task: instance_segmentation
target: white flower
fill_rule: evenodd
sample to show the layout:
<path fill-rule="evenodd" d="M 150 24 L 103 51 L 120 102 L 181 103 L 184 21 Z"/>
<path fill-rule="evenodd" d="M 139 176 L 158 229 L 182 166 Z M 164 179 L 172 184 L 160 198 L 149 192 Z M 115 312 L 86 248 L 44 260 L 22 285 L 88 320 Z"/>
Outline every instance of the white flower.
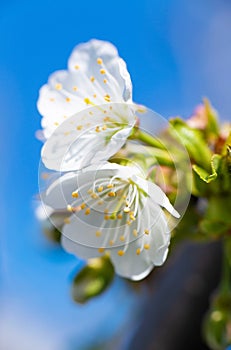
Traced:
<path fill-rule="evenodd" d="M 86 43 L 78 45 L 73 51 L 68 61 L 68 70 L 57 71 L 50 76 L 47 84 L 40 89 L 40 93 L 37 105 L 39 111 L 43 117 L 42 122 L 45 138 L 49 137 L 59 125 L 69 117 L 88 107 L 93 104 L 100 105 L 110 102 L 127 103 L 132 103 L 132 86 L 130 76 L 126 68 L 126 64 L 118 55 L 117 49 L 109 42 L 96 40 L 92 40 Z"/>
<path fill-rule="evenodd" d="M 165 208 L 170 213 L 178 219 L 179 215 L 175 210 L 162 190 L 154 184 L 142 178 L 140 171 L 135 167 L 123 166 L 112 163 L 105 163 L 99 167 L 91 166 L 79 172 L 73 172 L 63 175 L 50 186 L 43 197 L 45 203 L 56 210 L 67 208 L 69 215 L 65 218 L 62 233 L 62 244 L 67 251 L 85 259 L 99 256 L 108 252 L 117 274 L 135 280 L 139 280 L 147 276 L 154 266 L 163 264 L 167 255 L 170 238 L 170 232 L 168 227 L 167 218 L 161 207 Z"/>
<path fill-rule="evenodd" d="M 107 160 L 118 151 L 119 151 L 131 133 L 136 121 L 136 117 L 135 112 L 137 108 L 133 103 L 133 105 L 125 104 L 111 103 L 106 106 L 103 105 L 85 109 L 70 117 L 57 128 L 43 146 L 42 153 L 42 161 L 47 168 L 58 171 L 63 171 L 78 170 L 90 165 L 99 163 Z"/>

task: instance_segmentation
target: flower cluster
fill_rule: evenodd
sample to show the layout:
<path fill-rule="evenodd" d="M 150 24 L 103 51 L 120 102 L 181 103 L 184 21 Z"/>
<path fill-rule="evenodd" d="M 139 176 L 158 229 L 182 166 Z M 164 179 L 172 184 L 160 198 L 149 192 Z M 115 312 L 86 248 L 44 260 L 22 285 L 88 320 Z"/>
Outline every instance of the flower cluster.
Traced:
<path fill-rule="evenodd" d="M 55 72 L 41 89 L 38 102 L 38 109 L 43 117 L 42 122 L 44 142 L 41 154 L 43 165 L 55 173 L 55 179 L 51 181 L 45 191 L 40 193 L 45 208 L 49 208 L 49 216 L 53 224 L 61 230 L 61 240 L 63 248 L 81 258 L 88 259 L 108 255 L 118 275 L 135 280 L 139 280 L 147 276 L 154 266 L 163 264 L 167 255 L 170 238 L 169 220 L 167 212 L 179 219 L 179 214 L 170 203 L 162 189 L 147 178 L 150 171 L 150 164 L 144 166 L 145 155 L 137 153 L 133 160 L 116 157 L 130 139 L 140 138 L 141 141 L 157 145 L 158 141 L 140 132 L 138 115 L 147 109 L 132 102 L 132 84 L 125 62 L 120 58 L 115 47 L 111 43 L 95 40 L 77 46 L 69 58 L 67 70 Z M 139 165 L 142 158 L 142 167 Z"/>

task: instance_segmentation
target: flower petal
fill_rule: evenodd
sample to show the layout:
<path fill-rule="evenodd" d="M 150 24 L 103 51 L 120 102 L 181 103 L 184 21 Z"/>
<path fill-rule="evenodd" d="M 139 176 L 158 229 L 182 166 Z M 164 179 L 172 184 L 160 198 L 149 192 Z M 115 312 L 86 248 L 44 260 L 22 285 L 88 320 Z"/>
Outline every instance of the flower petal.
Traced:
<path fill-rule="evenodd" d="M 68 171 L 81 169 L 91 164 L 98 163 L 107 160 L 121 148 L 130 134 L 136 121 L 135 110 L 136 106 L 125 104 L 111 104 L 108 106 L 96 106 L 78 113 L 71 117 L 66 121 L 61 124 L 47 141 L 42 150 L 42 158 L 43 162 L 47 168 L 60 171 Z"/>
<path fill-rule="evenodd" d="M 56 128 L 59 125 L 67 118 L 76 113 L 89 106 L 89 100 L 98 105 L 107 102 L 131 102 L 132 87 L 130 76 L 126 68 L 126 64 L 118 55 L 116 48 L 111 43 L 96 40 L 92 40 L 86 43 L 78 45 L 73 51 L 68 62 L 68 71 L 58 71 L 51 75 L 47 84 L 40 89 L 39 98 L 37 104 L 38 109 L 43 117 L 42 123 L 45 137 L 48 138 Z"/>

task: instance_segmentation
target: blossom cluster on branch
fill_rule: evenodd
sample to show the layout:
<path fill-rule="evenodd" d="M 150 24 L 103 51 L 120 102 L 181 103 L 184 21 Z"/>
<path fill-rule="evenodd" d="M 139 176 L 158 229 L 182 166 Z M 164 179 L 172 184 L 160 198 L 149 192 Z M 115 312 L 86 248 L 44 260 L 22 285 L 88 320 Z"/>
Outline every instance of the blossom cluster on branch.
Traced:
<path fill-rule="evenodd" d="M 132 101 L 132 83 L 125 63 L 119 56 L 115 47 L 107 42 L 95 40 L 76 46 L 68 61 L 68 69 L 56 72 L 50 76 L 47 83 L 39 90 L 38 109 L 42 116 L 42 130 L 39 134 L 44 143 L 41 153 L 40 178 L 40 195 L 43 206 L 43 213 L 39 215 L 43 220 L 47 234 L 59 241 L 65 250 L 88 261 L 80 274 L 76 276 L 73 286 L 73 297 L 78 301 L 83 302 L 100 293 L 111 283 L 114 271 L 119 275 L 134 280 L 140 280 L 146 277 L 154 267 L 162 265 L 167 257 L 171 235 L 175 243 L 184 238 L 203 240 L 221 239 L 225 244 L 224 255 L 231 249 L 230 237 L 231 229 L 231 135 L 229 123 L 219 124 L 217 113 L 206 98 L 187 121 L 177 116 L 167 120 L 146 107 Z M 97 288 L 91 288 L 90 281 L 96 282 Z M 226 259 L 225 263 L 230 270 L 230 259 Z M 226 331 L 222 328 L 227 343 L 228 336 Z M 212 322 L 213 312 L 206 322 Z M 231 321 L 229 316 L 224 324 Z M 212 344 L 211 337 L 207 339 Z M 228 274 L 224 278 L 226 283 Z"/>

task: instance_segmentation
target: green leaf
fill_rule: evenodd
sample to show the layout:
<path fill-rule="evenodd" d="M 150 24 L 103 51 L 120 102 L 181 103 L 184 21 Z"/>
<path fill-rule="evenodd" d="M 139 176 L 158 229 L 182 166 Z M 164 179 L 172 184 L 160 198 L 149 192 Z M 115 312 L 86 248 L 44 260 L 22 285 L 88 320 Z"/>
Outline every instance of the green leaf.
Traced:
<path fill-rule="evenodd" d="M 114 275 L 114 268 L 108 257 L 98 258 L 90 259 L 85 267 L 78 273 L 73 282 L 72 287 L 72 296 L 74 301 L 78 303 L 84 303 L 96 296 L 99 295 L 105 291 L 111 283 L 113 279 Z"/>
<path fill-rule="evenodd" d="M 200 178 L 201 179 L 205 182 L 208 183 L 217 179 L 218 173 L 217 173 L 219 169 L 220 166 L 221 156 L 216 154 L 212 156 L 211 163 L 211 167 L 212 173 L 210 174 L 204 169 L 195 164 L 192 168 Z"/>

